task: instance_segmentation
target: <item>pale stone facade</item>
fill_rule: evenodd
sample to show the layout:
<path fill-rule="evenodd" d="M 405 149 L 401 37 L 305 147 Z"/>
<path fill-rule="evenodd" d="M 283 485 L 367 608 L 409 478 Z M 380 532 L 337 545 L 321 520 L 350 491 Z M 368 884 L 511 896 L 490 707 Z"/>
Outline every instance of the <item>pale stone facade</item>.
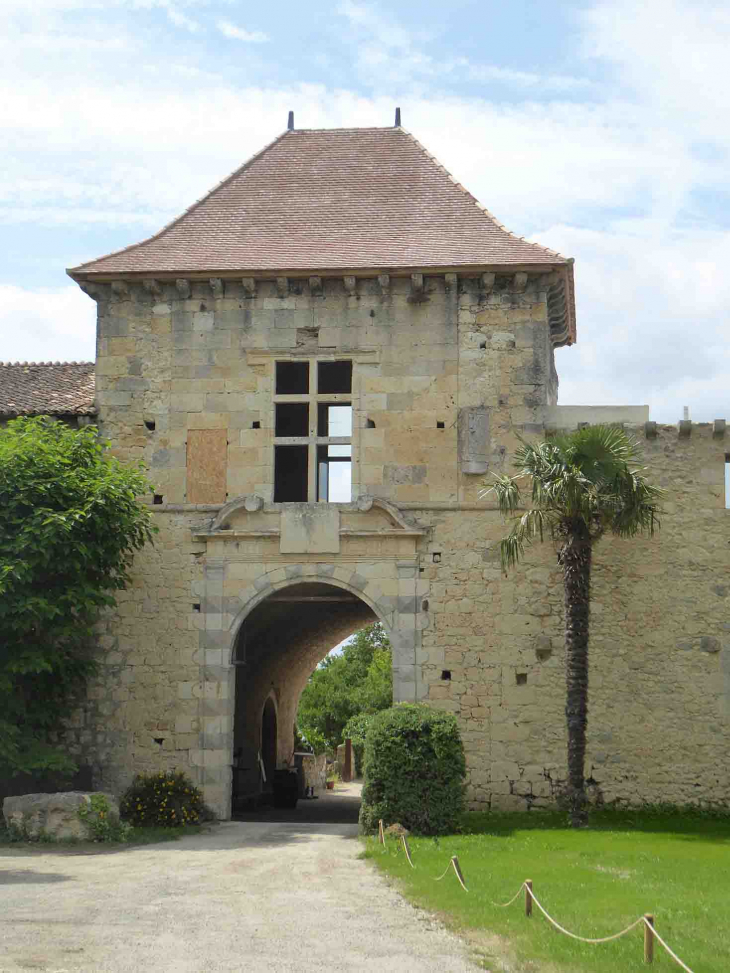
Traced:
<path fill-rule="evenodd" d="M 547 803 L 565 772 L 562 583 L 550 544 L 535 547 L 507 578 L 499 571 L 498 544 L 506 529 L 492 501 L 480 498 L 487 471 L 506 471 L 518 434 L 533 437 L 584 421 L 623 421 L 637 432 L 653 479 L 669 492 L 661 531 L 652 539 L 600 542 L 594 560 L 588 772 L 605 799 L 727 802 L 730 796 L 727 756 L 730 739 L 730 513 L 724 503 L 725 426 L 652 427 L 645 410 L 632 408 L 602 416 L 558 407 L 550 319 L 558 275 L 551 269 L 527 273 L 427 273 L 423 274 L 231 279 L 107 280 L 83 285 L 99 303 L 97 398 L 101 429 L 122 459 L 146 461 L 156 486 L 157 541 L 135 559 L 134 583 L 103 622 L 103 672 L 71 729 L 75 746 L 95 765 L 99 785 L 118 793 L 136 770 L 176 766 L 193 772 L 219 815 L 230 815 L 234 753 L 244 750 L 249 770 L 261 740 L 261 713 L 268 697 L 276 701 L 278 762 L 291 756 L 297 698 L 313 667 L 338 641 L 375 617 L 383 622 L 393 642 L 395 698 L 426 701 L 458 715 L 467 754 L 469 798 L 476 807 L 527 808 Z M 276 362 L 352 361 L 352 503 L 274 503 Z M 192 431 L 224 430 L 225 495 L 213 503 L 189 503 Z"/>

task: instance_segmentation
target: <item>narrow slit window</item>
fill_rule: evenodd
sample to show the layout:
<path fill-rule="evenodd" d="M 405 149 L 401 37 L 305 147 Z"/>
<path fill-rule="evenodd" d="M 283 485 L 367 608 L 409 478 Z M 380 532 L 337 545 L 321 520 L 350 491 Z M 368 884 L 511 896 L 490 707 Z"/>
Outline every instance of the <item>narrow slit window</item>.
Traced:
<path fill-rule="evenodd" d="M 276 362 L 276 395 L 305 395 L 309 393 L 309 362 Z"/>
<path fill-rule="evenodd" d="M 352 361 L 335 361 L 331 362 L 318 362 L 318 369 L 317 390 L 318 394 L 350 394 L 352 389 Z"/>
<path fill-rule="evenodd" d="M 308 445 L 277 445 L 274 449 L 274 502 L 302 502 L 308 500 Z"/>

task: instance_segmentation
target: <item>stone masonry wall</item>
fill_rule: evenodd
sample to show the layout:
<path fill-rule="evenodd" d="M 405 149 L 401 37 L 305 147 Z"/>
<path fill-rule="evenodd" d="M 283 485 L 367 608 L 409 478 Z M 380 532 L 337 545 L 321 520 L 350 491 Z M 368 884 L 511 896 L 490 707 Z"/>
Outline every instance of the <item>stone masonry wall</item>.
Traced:
<path fill-rule="evenodd" d="M 234 643 L 244 615 L 267 594 L 306 580 L 331 583 L 359 596 L 392 633 L 396 699 L 422 699 L 458 714 L 467 753 L 470 801 L 476 806 L 527 808 L 547 803 L 564 775 L 565 750 L 561 580 L 551 545 L 536 546 L 507 578 L 499 570 L 498 542 L 507 529 L 489 499 L 480 499 L 484 476 L 465 473 L 459 422 L 464 410 L 477 409 L 488 415 L 488 435 L 482 445 L 491 471 L 506 470 L 518 435 L 541 436 L 555 396 L 544 274 L 521 282 L 499 277 L 486 292 L 481 278 L 425 277 L 422 293 L 408 279 L 297 281 L 256 281 L 255 294 L 241 281 L 121 282 L 95 286 L 100 311 L 97 380 L 102 431 L 121 458 L 146 460 L 156 485 L 159 538 L 136 558 L 134 583 L 104 620 L 100 642 L 104 669 L 71 727 L 74 748 L 94 763 L 99 785 L 119 793 L 135 771 L 174 766 L 190 769 L 221 816 L 228 814 L 235 705 Z M 642 441 L 647 464 L 668 495 L 663 528 L 653 539 L 601 540 L 594 557 L 588 771 L 603 799 L 716 802 L 730 799 L 727 763 L 730 709 L 730 548 L 723 490 L 725 442 L 704 426 L 683 437 L 671 426 Z M 284 554 L 272 533 L 255 537 L 242 520 L 231 533 L 209 534 L 221 504 L 191 505 L 186 498 L 186 439 L 189 429 L 227 429 L 227 498 L 256 495 L 270 518 L 281 512 L 272 499 L 274 362 L 300 356 L 353 359 L 353 498 L 371 496 L 394 503 L 405 519 L 401 538 L 372 514 L 342 513 L 364 530 L 343 536 L 339 554 Z"/>

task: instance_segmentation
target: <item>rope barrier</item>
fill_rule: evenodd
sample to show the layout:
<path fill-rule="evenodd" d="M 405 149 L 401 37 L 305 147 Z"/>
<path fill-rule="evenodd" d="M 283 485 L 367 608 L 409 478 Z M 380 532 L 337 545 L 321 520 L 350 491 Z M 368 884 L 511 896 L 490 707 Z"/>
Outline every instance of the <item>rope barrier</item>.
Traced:
<path fill-rule="evenodd" d="M 524 881 L 523 883 L 517 891 L 515 895 L 506 903 L 500 904 L 501 903 L 490 902 L 495 907 L 502 908 L 506 908 L 512 904 L 520 895 L 525 885 Z"/>
<path fill-rule="evenodd" d="M 693 973 L 690 969 L 673 951 L 657 932 L 654 928 L 646 919 L 642 917 L 642 921 L 651 929 L 651 934 L 655 937 L 668 953 L 682 969 L 686 971 L 686 973 Z"/>
<path fill-rule="evenodd" d="M 410 849 L 408 844 L 407 839 L 405 834 L 401 835 L 402 843 L 406 856 L 411 868 L 415 868 L 414 864 L 411 857 Z"/>
<path fill-rule="evenodd" d="M 466 887 L 464 877 L 459 865 L 458 856 L 453 856 L 443 874 L 434 880 L 437 881 L 441 881 L 452 867 L 460 884 L 464 890 L 468 892 L 468 888 Z"/>
<path fill-rule="evenodd" d="M 563 934 L 577 941 L 593 945 L 607 943 L 621 938 L 639 926 L 643 926 L 645 930 L 645 943 L 649 943 L 649 952 L 644 954 L 647 962 L 653 962 L 653 952 L 651 945 L 653 938 L 657 940 L 673 960 L 687 973 L 694 973 L 676 954 L 654 928 L 652 916 L 641 916 L 627 927 L 616 933 L 605 937 L 595 938 L 582 937 L 566 929 L 551 916 L 534 894 L 531 881 L 525 881 L 510 900 L 505 903 L 490 902 L 496 908 L 506 908 L 513 904 L 525 890 L 525 911 L 527 916 L 531 916 L 531 906 L 533 902 L 553 927 Z M 452 856 L 444 872 L 434 881 L 442 881 L 452 867 L 464 891 L 468 891 L 457 856 Z M 400 836 L 410 867 L 415 868 L 405 834 Z M 379 826 L 379 840 L 385 845 L 385 837 L 381 820 Z"/>
<path fill-rule="evenodd" d="M 615 934 L 606 937 L 598 938 L 585 938 L 571 932 L 566 929 L 550 916 L 534 894 L 532 890 L 528 889 L 530 895 L 534 903 L 553 926 L 561 932 L 571 938 L 585 943 L 594 944 L 598 944 L 611 941 L 620 938 L 641 924 L 646 923 L 643 916 L 621 931 Z"/>

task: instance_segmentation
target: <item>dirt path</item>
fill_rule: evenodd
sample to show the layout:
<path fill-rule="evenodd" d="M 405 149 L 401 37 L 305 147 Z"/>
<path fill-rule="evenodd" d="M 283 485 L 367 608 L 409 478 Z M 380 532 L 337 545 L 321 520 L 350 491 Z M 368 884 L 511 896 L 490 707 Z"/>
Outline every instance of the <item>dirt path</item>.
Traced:
<path fill-rule="evenodd" d="M 0 972 L 39 970 L 57 973 L 133 973 L 206 973 L 242 971 L 329 971 L 377 971 L 381 973 L 467 973 L 476 971 L 460 941 L 404 902 L 366 862 L 357 859 L 360 849 L 355 825 L 248 822 L 227 822 L 207 834 L 187 837 L 178 842 L 108 852 L 84 853 L 74 849 L 44 852 L 5 848 L 0 853 Z"/>

